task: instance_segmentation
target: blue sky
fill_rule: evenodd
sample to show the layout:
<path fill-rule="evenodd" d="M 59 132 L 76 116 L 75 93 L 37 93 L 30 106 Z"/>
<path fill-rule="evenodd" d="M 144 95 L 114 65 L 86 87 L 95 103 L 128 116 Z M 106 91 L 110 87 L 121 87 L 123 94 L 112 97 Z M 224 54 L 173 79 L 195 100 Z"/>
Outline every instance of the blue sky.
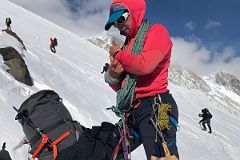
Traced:
<path fill-rule="evenodd" d="M 146 0 L 148 9 L 145 17 L 155 23 L 163 23 L 168 29 L 172 37 L 173 36 L 178 36 L 183 37 L 187 39 L 195 38 L 199 38 L 207 46 L 215 46 L 220 48 L 227 45 L 232 45 L 239 49 L 240 47 L 240 0 L 203 0 L 199 1 L 193 0 Z M 240 54 L 238 51 L 238 57 Z"/>

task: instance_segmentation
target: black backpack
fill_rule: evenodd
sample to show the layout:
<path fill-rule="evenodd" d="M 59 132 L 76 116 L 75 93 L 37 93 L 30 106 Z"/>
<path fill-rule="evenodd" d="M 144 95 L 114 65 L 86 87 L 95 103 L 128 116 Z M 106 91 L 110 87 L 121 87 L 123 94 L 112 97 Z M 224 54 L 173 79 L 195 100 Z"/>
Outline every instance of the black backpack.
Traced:
<path fill-rule="evenodd" d="M 55 38 L 53 39 L 54 43 L 54 46 L 57 46 L 58 45 L 57 38 Z"/>
<path fill-rule="evenodd" d="M 209 119 L 211 119 L 213 117 L 211 113 L 209 111 L 208 117 L 209 115 Z"/>
<path fill-rule="evenodd" d="M 117 130 L 117 126 L 107 122 L 103 122 L 100 126 L 95 126 L 90 129 L 89 128 L 85 129 L 83 133 L 80 136 L 78 141 L 74 146 L 70 147 L 67 149 L 58 154 L 57 160 L 111 160 L 115 149 L 118 144 L 119 140 L 118 132 Z M 121 149 L 120 149 L 119 153 L 116 158 L 116 160 L 119 160 L 123 158 L 123 155 Z"/>
<path fill-rule="evenodd" d="M 11 19 L 10 18 L 6 18 L 6 24 L 9 25 L 11 24 Z"/>
<path fill-rule="evenodd" d="M 77 142 L 79 135 L 82 131 L 81 125 L 77 122 L 72 120 L 72 118 L 69 112 L 63 104 L 61 99 L 58 94 L 51 90 L 43 90 L 34 94 L 24 101 L 19 110 L 15 109 L 18 113 L 15 119 L 19 122 L 22 126 L 23 131 L 30 145 L 31 149 L 29 152 L 33 155 L 32 158 L 36 157 L 42 160 L 51 160 L 56 159 L 57 154 L 67 148 L 73 146 Z"/>

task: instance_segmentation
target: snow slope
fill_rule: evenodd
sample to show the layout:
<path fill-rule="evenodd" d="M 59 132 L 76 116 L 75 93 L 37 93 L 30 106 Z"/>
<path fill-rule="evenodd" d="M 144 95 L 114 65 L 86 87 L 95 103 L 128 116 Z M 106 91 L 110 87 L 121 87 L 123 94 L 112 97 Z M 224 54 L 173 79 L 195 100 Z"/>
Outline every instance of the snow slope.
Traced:
<path fill-rule="evenodd" d="M 62 97 L 65 104 L 74 118 L 87 127 L 94 125 L 98 125 L 103 121 L 108 121 L 114 123 L 119 119 L 110 111 L 105 109 L 115 103 L 115 94 L 105 83 L 101 74 L 102 66 L 108 59 L 108 53 L 103 49 L 96 46 L 84 39 L 10 2 L 6 0 L 1 0 L 0 11 L 0 27 L 5 28 L 4 22 L 6 17 L 11 17 L 12 21 L 12 28 L 22 39 L 27 49 L 27 52 L 22 52 L 25 56 L 24 58 L 34 82 L 34 86 L 30 87 L 18 82 L 1 67 L 0 68 L 0 124 L 1 128 L 0 135 L 0 144 L 6 141 L 8 150 L 9 150 L 13 160 L 26 160 L 28 155 L 27 152 L 28 148 L 21 143 L 24 137 L 20 124 L 14 120 L 16 114 L 12 107 L 13 106 L 19 107 L 24 100 L 34 93 L 42 89 L 53 89 Z M 180 127 L 177 137 L 180 156 L 182 160 L 203 160 L 207 159 L 228 160 L 240 160 L 240 140 L 239 136 L 240 130 L 240 117 L 226 110 L 223 110 L 221 104 L 210 96 L 198 90 L 190 90 L 170 83 L 170 89 L 179 106 L 179 117 Z M 198 115 L 203 107 L 208 107 L 213 115 L 212 126 L 213 130 L 213 134 L 209 134 L 201 130 L 198 124 L 199 119 Z M 11 37 L 4 33 L 0 32 L 0 47 L 12 46 L 21 52 L 21 46 Z M 56 54 L 51 53 L 49 47 L 49 37 L 57 37 L 59 42 Z M 132 160 L 146 160 L 142 146 L 132 154 Z M 4 62 L 0 59 L 0 67 Z M 234 94 L 234 96 L 240 97 Z"/>

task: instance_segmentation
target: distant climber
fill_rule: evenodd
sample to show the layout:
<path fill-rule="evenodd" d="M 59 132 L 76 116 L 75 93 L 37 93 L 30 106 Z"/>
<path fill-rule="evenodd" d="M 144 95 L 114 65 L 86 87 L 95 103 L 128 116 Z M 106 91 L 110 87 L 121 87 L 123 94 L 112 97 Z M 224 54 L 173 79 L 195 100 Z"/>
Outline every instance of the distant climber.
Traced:
<path fill-rule="evenodd" d="M 8 151 L 4 149 L 6 149 L 6 142 L 4 142 L 2 148 L 2 150 L 0 152 L 0 160 L 12 160 Z"/>
<path fill-rule="evenodd" d="M 108 70 L 109 64 L 110 63 L 105 63 L 105 66 L 104 64 L 103 69 L 101 73 L 102 74 Z"/>
<path fill-rule="evenodd" d="M 212 117 L 212 115 L 207 108 L 203 108 L 205 109 L 202 109 L 202 114 L 198 114 L 200 115 L 198 116 L 203 118 L 199 121 L 199 124 L 203 126 L 202 130 L 206 131 L 206 125 L 205 127 L 206 123 L 209 129 L 209 132 L 207 133 L 212 133 L 212 130 L 210 124 L 210 120 Z"/>
<path fill-rule="evenodd" d="M 58 43 L 56 38 L 52 39 L 54 38 L 50 38 L 50 48 L 53 53 L 56 53 L 56 49 L 55 48 L 58 44 Z"/>
<path fill-rule="evenodd" d="M 6 23 L 7 29 L 7 30 L 11 30 L 11 25 L 10 27 L 11 23 L 12 23 L 10 18 L 8 16 L 6 19 L 5 25 Z"/>

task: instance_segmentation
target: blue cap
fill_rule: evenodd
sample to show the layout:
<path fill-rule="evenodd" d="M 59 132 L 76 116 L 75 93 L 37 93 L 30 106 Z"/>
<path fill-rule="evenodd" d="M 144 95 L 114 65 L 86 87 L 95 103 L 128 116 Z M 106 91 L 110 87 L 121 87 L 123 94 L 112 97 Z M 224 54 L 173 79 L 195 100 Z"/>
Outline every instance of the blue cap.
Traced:
<path fill-rule="evenodd" d="M 114 23 L 116 21 L 123 15 L 123 12 L 124 14 L 127 10 L 127 8 L 122 5 L 116 4 L 118 5 L 113 5 L 110 9 L 109 19 L 108 20 L 105 26 L 105 30 L 109 30 L 110 28 Z"/>

